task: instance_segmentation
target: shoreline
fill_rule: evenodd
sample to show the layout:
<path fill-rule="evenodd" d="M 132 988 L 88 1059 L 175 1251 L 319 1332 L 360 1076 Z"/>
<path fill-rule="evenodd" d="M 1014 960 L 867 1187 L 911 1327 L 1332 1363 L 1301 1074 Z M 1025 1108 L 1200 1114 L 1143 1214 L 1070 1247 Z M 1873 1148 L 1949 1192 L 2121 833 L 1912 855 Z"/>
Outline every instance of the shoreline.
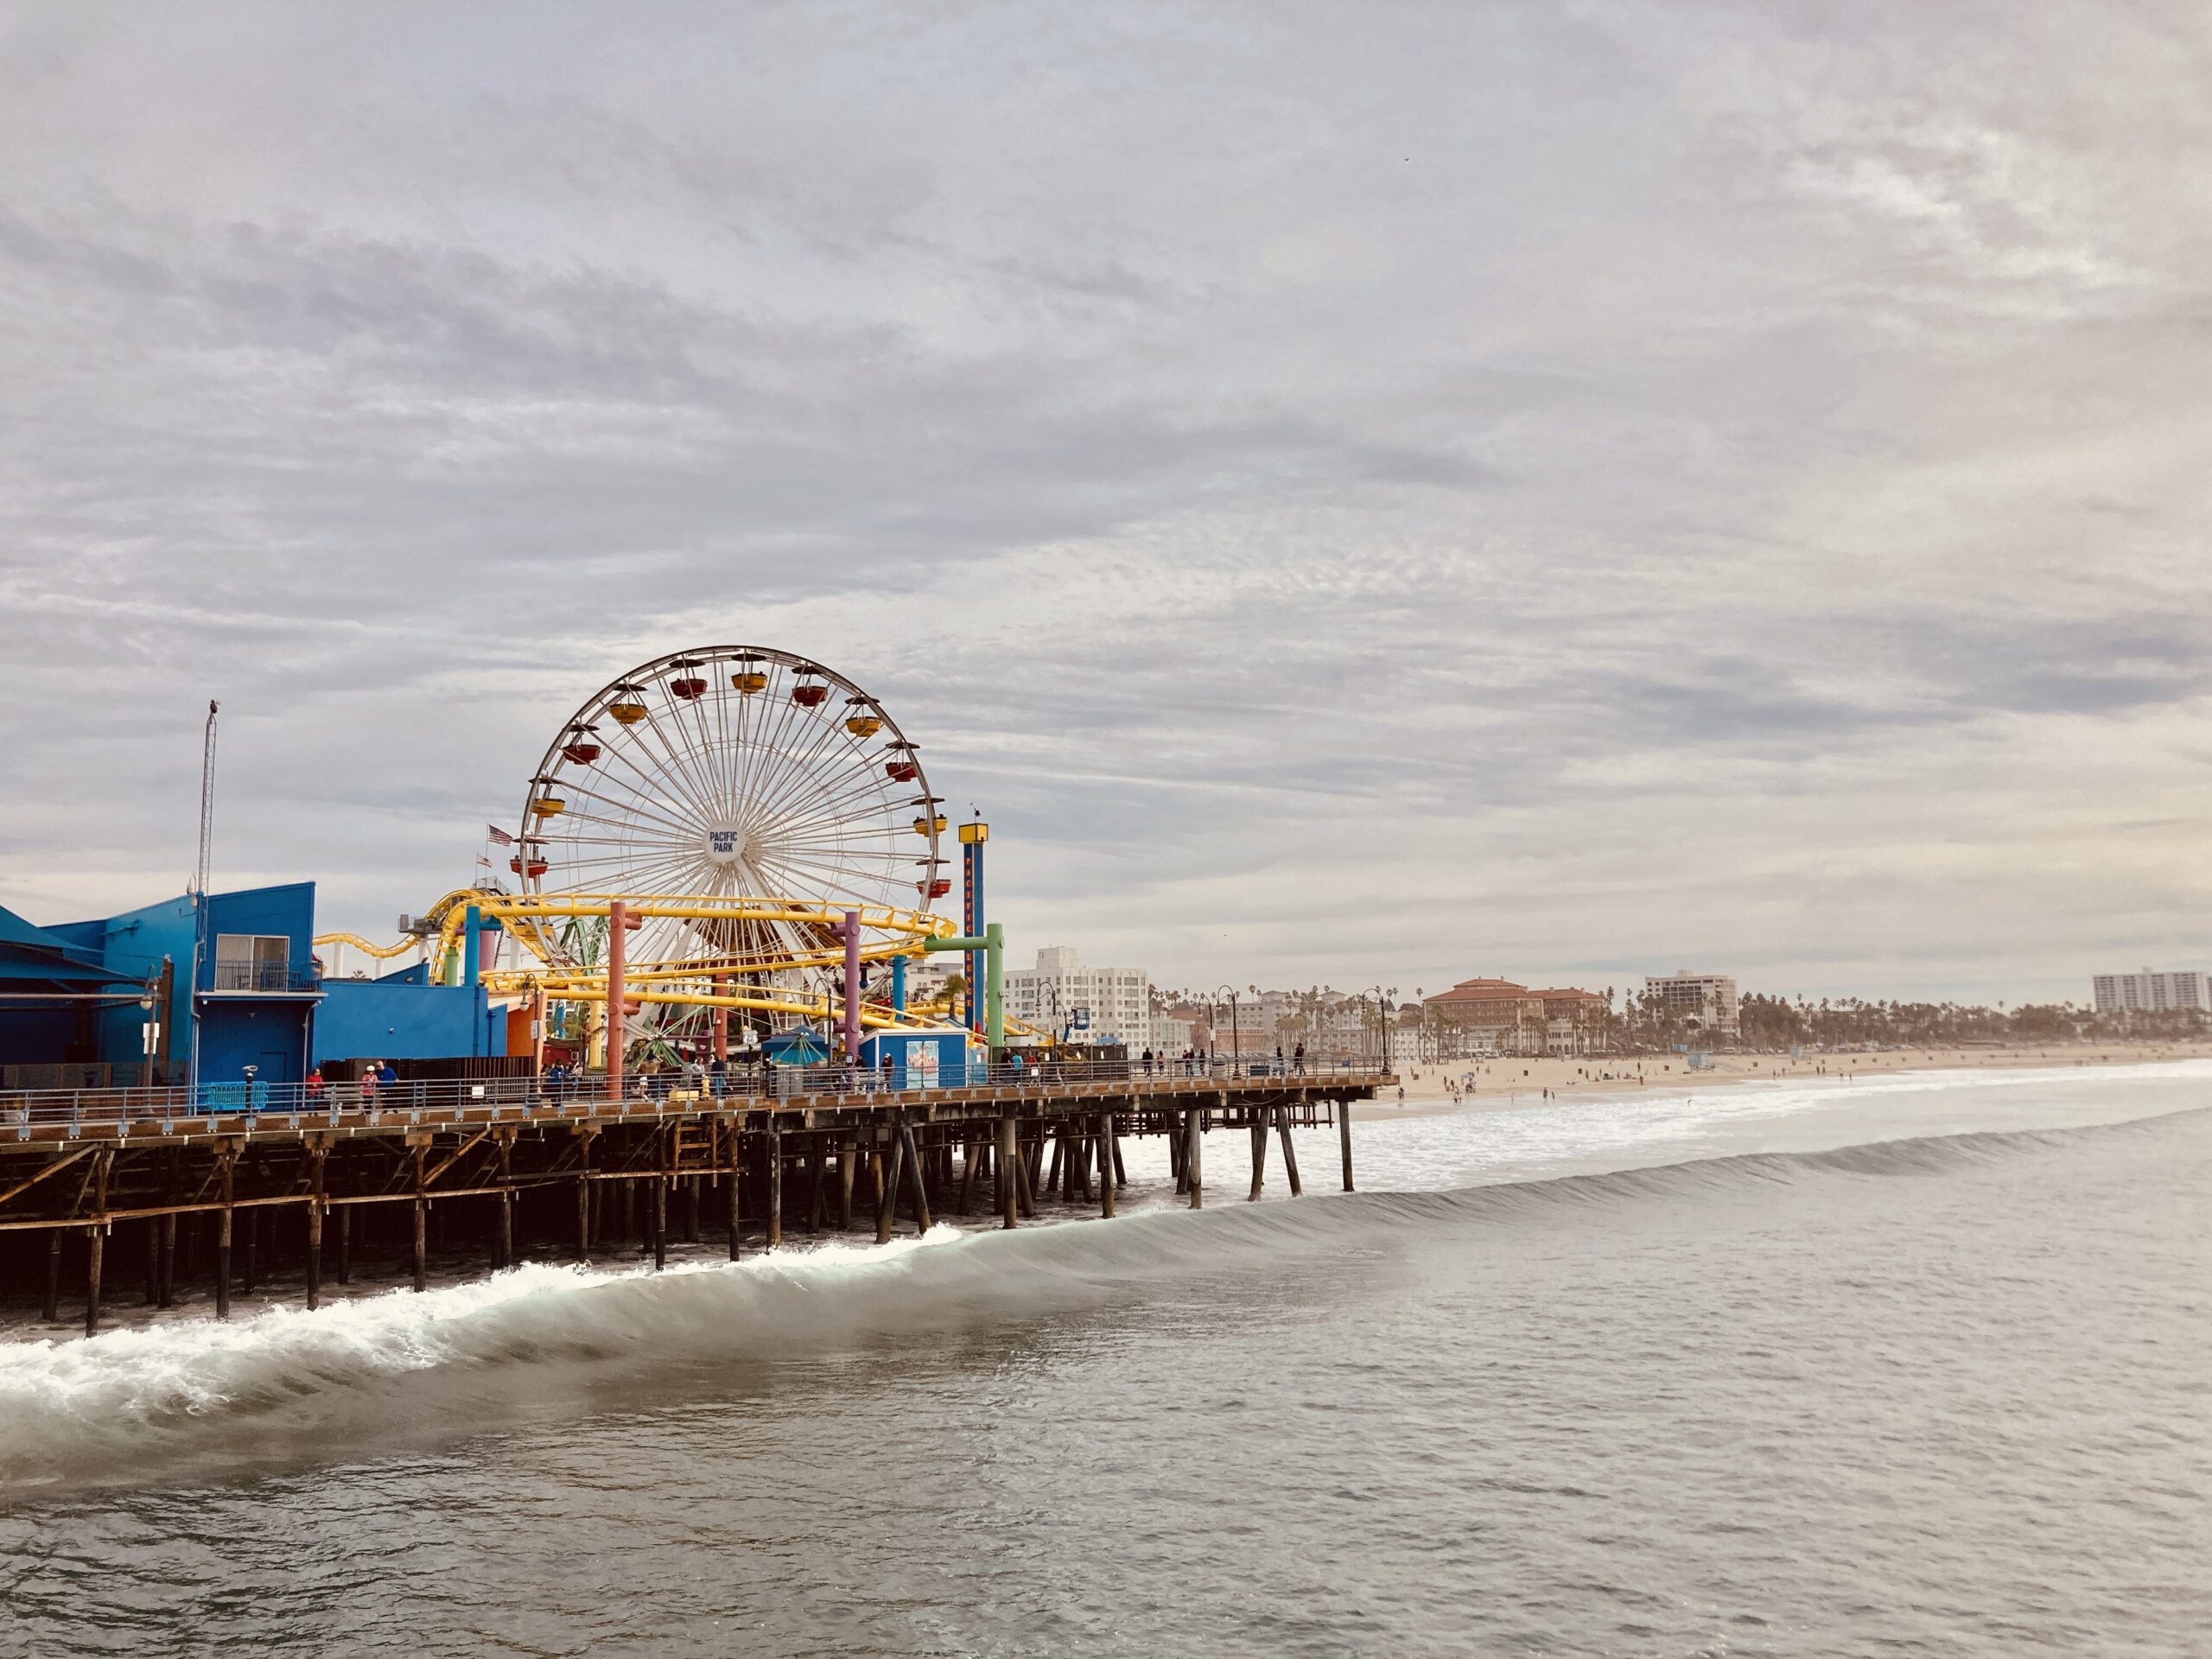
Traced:
<path fill-rule="evenodd" d="M 1399 1064 L 1403 1099 L 1382 1098 L 1359 1103 L 1358 1117 L 1396 1119 L 1460 1111 L 1507 1110 L 1552 1102 L 1657 1096 L 1756 1082 L 1835 1080 L 1953 1070 L 2100 1069 L 2212 1058 L 2212 1039 L 2139 1045 L 2060 1045 L 2001 1048 L 1915 1048 L 1866 1052 L 1809 1053 L 1797 1060 L 1786 1054 L 1714 1054 L 1708 1066 L 1692 1070 L 1682 1055 L 1527 1058 Z M 1456 1081 L 1471 1073 L 1473 1090 L 1455 1095 Z"/>

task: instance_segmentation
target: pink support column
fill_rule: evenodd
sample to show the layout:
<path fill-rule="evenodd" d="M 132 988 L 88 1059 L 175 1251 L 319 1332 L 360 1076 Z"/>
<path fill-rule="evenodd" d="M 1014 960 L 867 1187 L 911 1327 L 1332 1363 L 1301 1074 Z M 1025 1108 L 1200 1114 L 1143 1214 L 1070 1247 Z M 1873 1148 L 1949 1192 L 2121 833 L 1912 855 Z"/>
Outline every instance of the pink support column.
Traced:
<path fill-rule="evenodd" d="M 713 1011 L 713 1058 L 727 1062 L 729 1008 L 718 1005 Z M 720 996 L 728 995 L 728 976 L 717 974 L 712 980 L 714 994 Z"/>
<path fill-rule="evenodd" d="M 608 1099 L 620 1100 L 623 1092 L 623 1052 L 625 1039 L 624 1001 L 626 995 L 626 942 L 627 921 L 626 906 L 618 900 L 610 903 L 607 939 L 607 997 L 606 1006 L 607 1052 L 606 1070 Z"/>
<path fill-rule="evenodd" d="M 861 918 L 858 911 L 845 912 L 842 929 L 844 940 L 843 1008 L 846 1058 L 848 1065 L 856 1066 L 861 1063 L 861 1005 L 860 976 Z"/>

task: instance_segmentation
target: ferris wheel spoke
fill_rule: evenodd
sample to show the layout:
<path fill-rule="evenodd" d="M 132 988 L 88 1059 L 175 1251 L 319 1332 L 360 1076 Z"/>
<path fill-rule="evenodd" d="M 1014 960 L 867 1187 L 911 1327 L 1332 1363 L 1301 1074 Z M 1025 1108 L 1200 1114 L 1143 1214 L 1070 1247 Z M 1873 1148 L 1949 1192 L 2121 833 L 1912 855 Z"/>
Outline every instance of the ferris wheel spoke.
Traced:
<path fill-rule="evenodd" d="M 664 796 L 678 797 L 694 810 L 709 818 L 714 816 L 712 791 L 694 770 L 687 753 L 680 752 L 662 724 L 663 712 L 641 698 L 639 705 L 645 710 L 643 720 L 626 728 L 632 744 L 641 754 L 652 756 L 657 748 L 659 759 L 649 773 L 653 787 Z M 664 681 L 653 682 L 662 696 L 669 696 Z M 645 739 L 648 734 L 654 741 L 649 746 Z M 645 766 L 635 767 L 645 773 Z"/>
<path fill-rule="evenodd" d="M 715 735 L 709 742 L 709 752 L 714 760 L 718 798 L 727 803 L 734 799 L 734 782 L 732 762 L 735 751 L 730 727 L 730 695 L 727 662 L 718 657 L 714 662 L 710 686 Z M 702 699 L 701 715 L 704 717 L 706 699 Z"/>
<path fill-rule="evenodd" d="M 817 816 L 825 806 L 833 810 L 852 803 L 866 801 L 880 809 L 888 809 L 893 804 L 887 791 L 866 773 L 849 766 L 839 772 L 833 772 L 810 780 L 803 780 L 801 786 L 786 791 L 785 810 L 789 817 Z"/>
<path fill-rule="evenodd" d="M 827 884 L 829 891 L 850 898 L 864 899 L 868 904 L 880 902 L 851 882 L 851 873 L 840 866 L 807 858 L 778 855 L 768 861 L 781 868 L 795 870 L 812 872 L 817 879 Z"/>
<path fill-rule="evenodd" d="M 818 729 L 803 737 L 804 749 L 795 746 L 773 778 L 765 780 L 760 797 L 769 810 L 781 814 L 789 810 L 797 799 L 802 798 L 808 787 L 820 781 L 822 772 L 817 762 L 838 740 L 851 741 L 836 721 L 826 719 L 820 721 Z"/>
<path fill-rule="evenodd" d="M 802 710 L 795 701 L 786 700 L 785 718 L 779 722 L 775 742 L 763 749 L 763 763 L 749 783 L 749 797 L 756 811 L 772 815 L 779 810 L 788 778 L 803 772 L 806 763 L 803 756 L 817 749 L 830 722 L 810 711 Z M 793 724 L 807 716 L 815 716 L 813 728 Z"/>
<path fill-rule="evenodd" d="M 633 797 L 630 803 L 603 793 L 589 785 L 564 783 L 560 786 L 618 814 L 627 812 L 632 823 L 638 817 L 649 817 L 672 835 L 685 836 L 696 833 L 691 825 Z M 620 817 L 609 819 L 587 810 L 570 810 L 554 817 L 571 817 L 619 824 L 625 821 Z"/>
<path fill-rule="evenodd" d="M 787 690 L 781 696 L 777 711 L 762 741 L 755 748 L 753 764 L 749 767 L 745 785 L 744 799 L 748 817 L 759 819 L 771 810 L 766 804 L 771 794 L 771 780 L 779 775 L 794 740 L 791 735 L 795 722 L 806 713 Z"/>
<path fill-rule="evenodd" d="M 642 800 L 651 801 L 657 808 L 680 817 L 687 804 L 679 791 L 671 791 L 664 786 L 665 780 L 659 773 L 645 769 L 631 752 L 634 747 L 643 753 L 642 742 L 631 737 L 627 728 L 621 741 L 607 747 L 606 757 L 620 761 L 639 781 L 634 785 L 625 783 L 620 785 Z M 610 785 L 615 780 L 609 775 Z"/>
<path fill-rule="evenodd" d="M 702 817 L 711 818 L 718 815 L 710 785 L 694 770 L 693 759 L 687 747 L 679 747 L 663 727 L 661 715 L 649 707 L 645 720 L 632 730 L 649 731 L 658 745 L 666 766 L 661 775 L 666 788 L 683 796 Z M 645 747 L 642 737 L 639 747 Z"/>
<path fill-rule="evenodd" d="M 849 796 L 839 799 L 823 803 L 815 814 L 794 819 L 789 825 L 789 834 L 813 833 L 871 820 L 884 825 L 887 834 L 892 827 L 885 822 L 892 812 L 905 810 L 880 799 L 870 800 L 864 798 Z M 899 826 L 911 830 L 911 825 Z"/>

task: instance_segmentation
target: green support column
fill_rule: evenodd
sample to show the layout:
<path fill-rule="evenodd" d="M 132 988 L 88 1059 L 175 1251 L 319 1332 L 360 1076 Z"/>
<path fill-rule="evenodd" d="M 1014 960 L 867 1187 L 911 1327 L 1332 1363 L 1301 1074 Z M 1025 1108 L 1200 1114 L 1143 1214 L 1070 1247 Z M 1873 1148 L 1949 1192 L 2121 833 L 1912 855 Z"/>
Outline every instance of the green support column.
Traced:
<path fill-rule="evenodd" d="M 970 952 L 981 950 L 985 953 L 986 1039 L 994 1058 L 1005 1049 L 1004 979 L 1004 938 L 1002 924 L 988 924 L 982 937 L 939 938 L 925 940 L 922 948 L 926 952 L 952 951 Z"/>

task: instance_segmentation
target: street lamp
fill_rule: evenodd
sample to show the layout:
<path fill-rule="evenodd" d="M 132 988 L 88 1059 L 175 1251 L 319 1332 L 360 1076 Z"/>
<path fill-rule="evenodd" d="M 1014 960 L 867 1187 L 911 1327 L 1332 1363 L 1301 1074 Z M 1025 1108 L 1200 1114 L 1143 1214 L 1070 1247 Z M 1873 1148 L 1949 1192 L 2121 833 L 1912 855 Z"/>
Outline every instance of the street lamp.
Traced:
<path fill-rule="evenodd" d="M 1367 988 L 1376 996 L 1376 1015 L 1378 1039 L 1382 1070 L 1387 1072 L 1392 1070 L 1392 1064 L 1386 998 L 1395 996 L 1395 988 L 1384 988 L 1376 985 Z"/>
<path fill-rule="evenodd" d="M 1238 995 L 1233 988 L 1224 983 L 1217 988 L 1218 993 L 1226 995 L 1232 1014 L 1232 1075 L 1241 1074 L 1241 1030 L 1238 1012 Z"/>

